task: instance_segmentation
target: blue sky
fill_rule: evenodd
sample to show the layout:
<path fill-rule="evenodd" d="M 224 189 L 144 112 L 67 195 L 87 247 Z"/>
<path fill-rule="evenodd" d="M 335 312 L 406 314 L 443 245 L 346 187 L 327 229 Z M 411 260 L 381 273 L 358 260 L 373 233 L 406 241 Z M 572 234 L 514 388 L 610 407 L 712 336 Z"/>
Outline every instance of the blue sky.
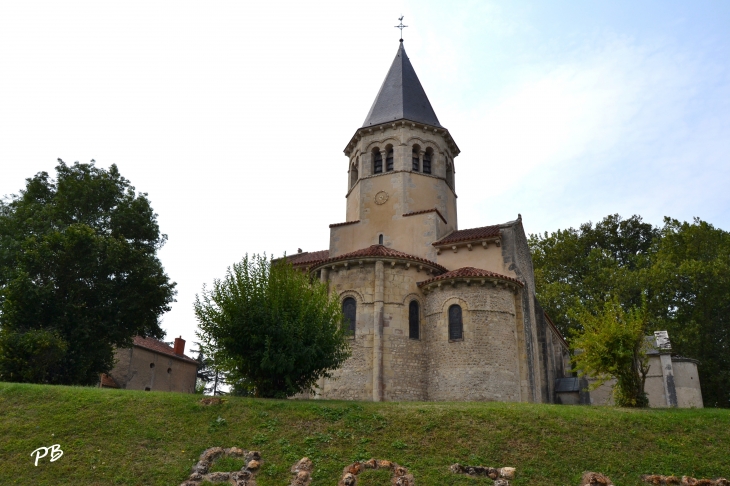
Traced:
<path fill-rule="evenodd" d="M 455 164 L 460 229 L 512 220 L 521 212 L 528 233 L 551 231 L 601 219 L 608 214 L 639 215 L 656 225 L 667 215 L 686 221 L 696 216 L 730 231 L 730 28 L 730 2 L 651 2 L 543 1 L 418 2 L 373 0 L 369 2 L 127 2 L 123 3 L 26 1 L 0 3 L 0 195 L 19 191 L 25 178 L 43 170 L 52 172 L 58 156 L 68 162 L 94 160 L 105 168 L 114 162 L 139 190 L 148 193 L 169 241 L 159 254 L 169 274 L 178 284 L 178 301 L 162 323 L 170 335 L 194 340 L 193 297 L 247 252 L 315 251 L 328 247 L 328 224 L 344 221 L 347 160 L 341 151 L 364 119 L 398 47 L 397 17 L 405 14 L 405 47 L 442 124 L 448 128 L 462 151 Z"/>

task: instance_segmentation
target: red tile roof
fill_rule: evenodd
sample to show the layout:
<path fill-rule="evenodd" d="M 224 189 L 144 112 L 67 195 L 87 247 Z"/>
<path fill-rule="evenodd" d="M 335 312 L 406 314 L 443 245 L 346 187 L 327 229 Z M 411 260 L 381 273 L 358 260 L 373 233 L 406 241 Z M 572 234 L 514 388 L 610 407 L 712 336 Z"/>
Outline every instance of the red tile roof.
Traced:
<path fill-rule="evenodd" d="M 422 210 L 418 211 L 415 211 L 403 214 L 403 218 L 404 217 L 421 214 L 432 212 L 436 212 L 441 219 L 444 223 L 448 223 L 444 217 L 437 208 L 433 208 L 431 209 Z"/>
<path fill-rule="evenodd" d="M 427 264 L 441 271 L 446 272 L 447 269 L 434 262 L 426 259 L 388 248 L 382 245 L 372 245 L 370 247 L 358 250 L 319 262 L 318 265 L 331 263 L 339 261 L 361 258 L 373 257 L 396 258 L 420 262 Z"/>
<path fill-rule="evenodd" d="M 110 376 L 106 374 L 101 374 L 101 387 L 104 388 L 119 388 L 119 386 L 114 379 Z"/>
<path fill-rule="evenodd" d="M 329 226 L 330 228 L 348 225 L 358 223 L 361 221 L 359 220 L 355 220 L 353 221 L 349 221 L 340 223 L 330 224 Z"/>
<path fill-rule="evenodd" d="M 140 347 L 159 353 L 197 364 L 197 361 L 182 354 L 175 354 L 174 349 L 165 343 L 151 337 L 143 338 L 139 336 L 135 336 L 133 342 L 134 345 Z"/>
<path fill-rule="evenodd" d="M 307 265 L 311 265 L 327 259 L 329 256 L 329 250 L 323 250 L 321 251 L 309 252 L 297 253 L 286 257 L 289 262 L 294 266 Z"/>
<path fill-rule="evenodd" d="M 434 246 L 439 246 L 457 242 L 472 240 L 476 240 L 496 237 L 500 236 L 500 229 L 505 225 L 493 225 L 483 227 L 461 230 L 455 231 L 449 235 L 442 239 L 433 243 Z"/>
<path fill-rule="evenodd" d="M 514 278 L 486 270 L 470 267 L 462 267 L 418 283 L 418 287 L 437 281 L 439 281 L 460 278 L 494 278 L 502 280 L 505 280 L 516 283 L 523 287 L 523 283 Z"/>

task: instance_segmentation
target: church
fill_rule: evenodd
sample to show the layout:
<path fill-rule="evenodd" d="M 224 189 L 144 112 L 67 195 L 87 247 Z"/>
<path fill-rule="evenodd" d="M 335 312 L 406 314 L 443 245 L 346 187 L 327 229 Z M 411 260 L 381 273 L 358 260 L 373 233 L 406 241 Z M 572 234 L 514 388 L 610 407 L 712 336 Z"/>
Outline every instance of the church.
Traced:
<path fill-rule="evenodd" d="M 355 131 L 344 151 L 347 161 L 346 219 L 330 225 L 329 249 L 296 253 L 288 258 L 294 266 L 310 272 L 339 296 L 351 334 L 351 358 L 329 378 L 319 382 L 317 398 L 386 401 L 511 401 L 553 403 L 557 401 L 555 385 L 565 374 L 569 356 L 568 345 L 536 300 L 531 256 L 521 219 L 474 228 L 458 228 L 455 160 L 461 151 L 449 130 L 441 125 L 401 42 L 397 54 L 362 126 Z"/>

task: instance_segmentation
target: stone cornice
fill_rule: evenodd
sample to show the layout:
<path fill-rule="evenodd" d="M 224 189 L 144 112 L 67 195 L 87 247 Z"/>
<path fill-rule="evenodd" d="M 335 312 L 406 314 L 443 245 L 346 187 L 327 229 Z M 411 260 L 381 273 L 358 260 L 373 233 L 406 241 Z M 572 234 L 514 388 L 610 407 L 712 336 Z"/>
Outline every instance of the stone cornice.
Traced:
<path fill-rule="evenodd" d="M 415 122 L 405 119 L 394 121 L 372 126 L 359 128 L 355 133 L 343 151 L 349 158 L 352 151 L 360 140 L 364 137 L 376 133 L 383 133 L 387 130 L 395 130 L 399 128 L 407 127 L 415 129 L 420 129 L 426 132 L 431 132 L 442 135 L 454 157 L 459 156 L 460 150 L 447 129 L 442 127 L 437 127 L 427 124 Z"/>

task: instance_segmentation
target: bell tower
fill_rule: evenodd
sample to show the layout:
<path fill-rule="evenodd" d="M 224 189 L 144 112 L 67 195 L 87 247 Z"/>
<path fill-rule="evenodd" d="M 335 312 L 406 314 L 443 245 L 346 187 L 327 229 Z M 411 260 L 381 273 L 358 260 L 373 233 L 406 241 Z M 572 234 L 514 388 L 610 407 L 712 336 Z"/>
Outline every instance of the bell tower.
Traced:
<path fill-rule="evenodd" d="M 441 125 L 407 55 L 401 39 L 396 56 L 362 126 L 356 131 L 344 151 L 348 159 L 346 222 L 331 225 L 330 257 L 378 244 L 416 256 L 434 260 L 436 255 L 432 243 L 458 228 L 454 160 L 460 151 L 447 129 Z"/>

